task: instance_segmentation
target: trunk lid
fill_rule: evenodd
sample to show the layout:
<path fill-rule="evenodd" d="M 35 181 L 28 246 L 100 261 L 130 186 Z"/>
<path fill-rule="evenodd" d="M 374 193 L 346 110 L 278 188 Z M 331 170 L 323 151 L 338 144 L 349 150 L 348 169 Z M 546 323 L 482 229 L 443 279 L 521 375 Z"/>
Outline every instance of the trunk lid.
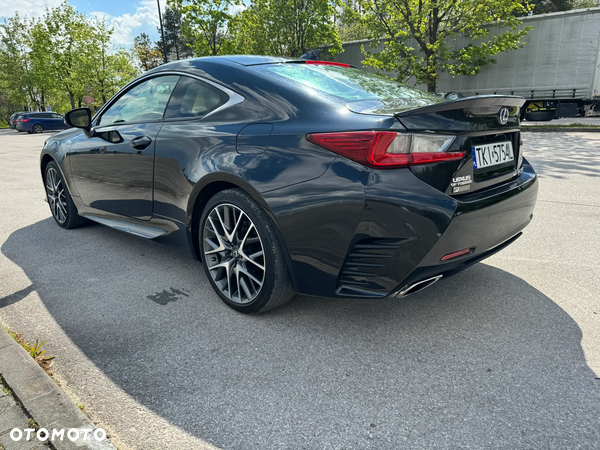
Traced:
<path fill-rule="evenodd" d="M 347 108 L 360 114 L 394 115 L 409 133 L 426 134 L 430 133 L 457 136 L 448 151 L 466 153 L 462 160 L 436 163 L 410 167 L 411 171 L 422 180 L 451 196 L 465 195 L 509 180 L 517 176 L 522 164 L 519 112 L 526 99 L 515 96 L 491 95 L 465 98 L 437 103 L 431 102 L 420 107 L 411 107 L 404 102 L 372 100 L 348 103 Z"/>

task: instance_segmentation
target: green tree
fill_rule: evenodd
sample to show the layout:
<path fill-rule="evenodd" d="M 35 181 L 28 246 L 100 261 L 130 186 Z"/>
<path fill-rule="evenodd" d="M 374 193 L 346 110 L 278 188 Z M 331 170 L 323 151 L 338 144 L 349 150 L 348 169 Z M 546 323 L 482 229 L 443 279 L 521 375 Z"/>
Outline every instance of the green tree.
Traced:
<path fill-rule="evenodd" d="M 344 0 L 343 5 L 337 18 L 338 33 L 342 42 L 346 42 L 370 38 L 372 34 L 366 21 L 362 20 L 362 7 L 358 0 Z"/>
<path fill-rule="evenodd" d="M 103 19 L 102 21 L 91 21 L 92 34 L 90 36 L 91 41 L 87 47 L 87 53 L 81 56 L 86 58 L 86 71 L 90 76 L 90 83 L 88 86 L 88 91 L 94 99 L 96 104 L 101 106 L 122 87 L 133 78 L 138 75 L 138 71 L 134 68 L 131 62 L 131 56 L 125 49 L 120 49 L 114 53 L 111 49 L 111 37 L 113 32 L 112 28 L 108 27 Z"/>
<path fill-rule="evenodd" d="M 80 106 L 92 82 L 92 76 L 89 72 L 88 54 L 93 43 L 94 29 L 88 20 L 65 1 L 60 6 L 46 10 L 46 14 L 34 27 L 32 31 L 33 38 L 31 55 L 35 66 L 39 68 L 37 72 L 40 86 L 51 86 L 67 94 L 72 108 L 76 107 L 76 101 Z"/>
<path fill-rule="evenodd" d="M 184 59 L 192 57 L 193 53 L 191 46 L 191 41 L 185 38 L 182 32 L 182 26 L 183 20 L 181 13 L 168 6 L 162 16 L 162 20 L 164 32 L 166 53 L 169 61 Z M 162 49 L 163 47 L 161 38 L 157 43 L 157 47 Z M 157 28 L 159 35 L 162 35 L 160 26 Z"/>
<path fill-rule="evenodd" d="M 398 74 L 397 79 L 408 82 L 413 76 L 417 83 L 426 83 L 429 92 L 435 92 L 438 73 L 444 71 L 454 75 L 472 75 L 488 64 L 494 62 L 493 56 L 501 52 L 519 48 L 524 45 L 521 40 L 529 29 L 517 30 L 520 21 L 516 15 L 529 11 L 529 5 L 513 0 L 358 0 L 364 10 L 360 21 L 372 31 L 371 37 L 378 42 L 382 37 L 384 49 L 381 53 L 366 53 L 363 65 L 371 66 L 380 71 L 390 71 Z M 496 36 L 489 36 L 489 27 L 499 25 L 509 29 Z M 465 36 L 470 43 L 463 47 L 458 47 L 457 36 Z"/>
<path fill-rule="evenodd" d="M 142 33 L 135 38 L 134 39 L 134 45 L 133 52 L 139 61 L 141 66 L 145 72 L 161 65 L 163 61 L 163 57 L 161 49 L 153 44 L 149 36 L 145 33 Z"/>
<path fill-rule="evenodd" d="M 21 110 L 22 106 L 10 98 L 9 91 L 6 90 L 3 82 L 4 78 L 0 78 L 0 123 L 4 125 L 9 125 L 9 118 L 13 113 Z"/>
<path fill-rule="evenodd" d="M 188 39 L 195 55 L 200 56 L 230 54 L 235 52 L 233 40 L 229 28 L 229 23 L 233 19 L 232 8 L 243 4 L 242 0 L 168 0 L 168 5 L 183 16 L 182 33 Z"/>
<path fill-rule="evenodd" d="M 27 110 L 31 107 L 37 108 L 39 104 L 38 92 L 34 83 L 34 77 L 32 73 L 32 62 L 30 56 L 32 22 L 26 19 L 22 20 L 17 13 L 14 17 L 5 20 L 0 27 L 0 87 L 5 94 L 5 101 L 9 104 L 19 104 L 21 109 Z"/>
<path fill-rule="evenodd" d="M 599 7 L 600 3 L 598 0 L 541 0 L 537 1 L 533 1 L 532 4 L 533 8 L 531 13 L 535 14 L 541 14 L 579 9 L 595 7 Z"/>
<path fill-rule="evenodd" d="M 326 45 L 332 45 L 330 52 L 334 55 L 342 50 L 341 43 L 335 21 L 336 8 L 340 6 L 339 0 L 257 0 L 252 5 L 237 16 L 234 22 L 238 51 L 244 53 L 263 54 L 298 57 L 310 50 Z"/>

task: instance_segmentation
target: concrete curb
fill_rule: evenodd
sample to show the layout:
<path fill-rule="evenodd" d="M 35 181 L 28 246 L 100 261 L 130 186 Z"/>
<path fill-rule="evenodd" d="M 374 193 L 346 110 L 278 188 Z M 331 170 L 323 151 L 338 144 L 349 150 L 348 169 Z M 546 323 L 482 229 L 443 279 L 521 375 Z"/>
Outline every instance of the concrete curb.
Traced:
<path fill-rule="evenodd" d="M 26 411 L 40 427 L 45 429 L 52 433 L 52 429 L 59 430 L 65 428 L 64 440 L 57 438 L 48 442 L 50 447 L 59 450 L 116 450 L 114 446 L 106 439 L 97 442 L 93 437 L 93 433 L 97 428 L 91 421 L 67 396 L 54 381 L 8 333 L 0 329 L 0 374 L 13 392 Z M 84 430 L 91 430 L 86 440 L 81 432 L 79 438 L 74 442 L 67 438 L 67 432 L 71 429 Z M 32 436 L 31 443 L 39 443 L 36 438 Z M 24 433 L 20 443 L 26 438 Z"/>
<path fill-rule="evenodd" d="M 522 132 L 600 132 L 600 127 L 558 127 L 552 126 L 548 127 L 540 126 L 522 126 L 521 129 Z"/>

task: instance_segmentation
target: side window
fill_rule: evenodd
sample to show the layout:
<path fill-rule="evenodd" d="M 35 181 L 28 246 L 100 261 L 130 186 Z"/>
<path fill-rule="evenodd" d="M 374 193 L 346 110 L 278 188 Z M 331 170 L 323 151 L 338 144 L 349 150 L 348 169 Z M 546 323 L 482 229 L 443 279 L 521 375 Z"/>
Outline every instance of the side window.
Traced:
<path fill-rule="evenodd" d="M 165 117 L 167 119 L 200 117 L 206 114 L 227 102 L 229 97 L 223 92 L 207 84 L 195 79 L 187 77 L 182 77 L 169 103 Z"/>
<path fill-rule="evenodd" d="M 99 124 L 101 126 L 122 123 L 150 121 L 161 120 L 170 97 L 180 77 L 172 75 L 170 76 L 162 76 L 149 79 L 131 88 L 126 92 L 102 114 Z"/>
<path fill-rule="evenodd" d="M 51 118 L 51 114 L 49 113 L 40 113 L 35 115 L 35 118 L 42 119 L 46 119 Z"/>
<path fill-rule="evenodd" d="M 52 115 L 54 119 L 63 119 L 63 116 L 59 115 L 61 114 L 53 113 Z"/>

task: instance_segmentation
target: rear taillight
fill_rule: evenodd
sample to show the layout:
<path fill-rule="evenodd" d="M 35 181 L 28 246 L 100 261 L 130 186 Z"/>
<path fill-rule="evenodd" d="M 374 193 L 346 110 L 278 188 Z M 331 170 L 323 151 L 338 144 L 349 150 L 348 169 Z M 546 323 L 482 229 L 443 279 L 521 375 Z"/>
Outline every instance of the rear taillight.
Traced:
<path fill-rule="evenodd" d="M 22 119 L 21 122 L 23 123 L 28 122 L 31 120 L 29 119 Z"/>
<path fill-rule="evenodd" d="M 456 137 L 436 134 L 408 134 L 386 131 L 363 131 L 359 132 L 317 133 L 307 135 L 307 140 L 329 150 L 367 166 L 378 168 L 395 168 L 460 159 L 464 156 L 465 152 L 446 152 Z"/>

